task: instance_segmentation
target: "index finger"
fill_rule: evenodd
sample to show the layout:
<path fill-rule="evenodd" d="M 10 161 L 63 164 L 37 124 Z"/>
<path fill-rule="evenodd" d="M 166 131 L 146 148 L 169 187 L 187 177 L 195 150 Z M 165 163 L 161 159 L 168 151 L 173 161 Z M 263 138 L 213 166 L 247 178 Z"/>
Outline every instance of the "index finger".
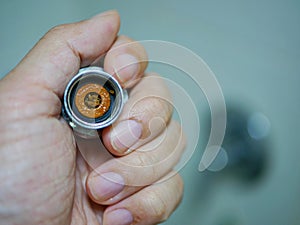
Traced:
<path fill-rule="evenodd" d="M 146 51 L 140 43 L 129 38 L 127 36 L 121 35 L 117 39 L 110 49 L 107 53 L 104 62 L 104 70 L 114 76 L 124 88 L 129 88 L 135 85 L 139 80 L 139 79 L 143 74 L 148 64 L 148 59 Z"/>

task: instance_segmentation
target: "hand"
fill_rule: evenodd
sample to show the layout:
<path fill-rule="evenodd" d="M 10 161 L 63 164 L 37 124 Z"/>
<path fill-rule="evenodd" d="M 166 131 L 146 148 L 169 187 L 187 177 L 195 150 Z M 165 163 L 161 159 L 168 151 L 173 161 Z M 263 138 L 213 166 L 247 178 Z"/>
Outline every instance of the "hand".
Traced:
<path fill-rule="evenodd" d="M 160 77 L 151 73 L 142 77 L 147 65 L 144 61 L 148 58 L 143 47 L 124 36 L 117 36 L 119 28 L 119 15 L 114 11 L 109 11 L 82 22 L 55 27 L 46 34 L 20 63 L 0 83 L 0 218 L 1 224 L 102 224 L 106 225 L 129 224 L 155 224 L 167 218 L 180 202 L 183 187 L 181 177 L 171 170 L 179 159 L 184 148 L 184 141 L 180 126 L 170 120 L 172 109 L 170 103 L 161 99 L 170 99 L 169 94 Z M 72 130 L 60 116 L 61 110 L 61 99 L 65 86 L 81 67 L 90 65 L 105 53 L 104 69 L 115 76 L 123 86 L 131 88 L 129 98 L 119 119 L 114 125 L 103 130 L 102 139 L 107 150 L 118 157 L 113 157 L 103 163 L 106 159 L 95 146 L 101 147 L 98 140 L 85 141 L 79 138 L 75 140 Z M 152 118 L 160 118 L 160 122 L 152 122 L 150 131 L 148 123 Z M 136 63 L 131 66 L 117 70 L 128 63 Z M 90 149 L 98 154 L 91 154 L 86 154 Z M 89 160 L 94 158 L 100 159 L 95 163 Z M 150 97 L 155 95 L 162 98 Z M 161 159 L 166 159 L 160 164 Z"/>

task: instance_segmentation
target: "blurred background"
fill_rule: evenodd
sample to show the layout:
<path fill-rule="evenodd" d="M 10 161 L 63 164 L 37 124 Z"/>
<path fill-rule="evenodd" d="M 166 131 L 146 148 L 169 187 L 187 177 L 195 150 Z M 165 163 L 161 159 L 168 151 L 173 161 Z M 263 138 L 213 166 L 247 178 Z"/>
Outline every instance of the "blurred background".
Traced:
<path fill-rule="evenodd" d="M 300 125 L 300 96 L 299 92 L 300 78 L 300 2 L 296 0 L 263 0 L 259 1 L 227 0 L 197 0 L 181 1 L 177 0 L 151 1 L 128 0 L 123 1 L 83 0 L 29 0 L 25 1 L 9 0 L 0 0 L 0 78 L 10 71 L 42 36 L 48 30 L 57 24 L 73 22 L 87 18 L 101 11 L 109 9 L 117 9 L 121 16 L 121 32 L 137 40 L 163 40 L 177 43 L 188 48 L 201 57 L 216 75 L 225 96 L 228 113 L 228 125 L 222 150 L 210 168 L 204 172 L 198 172 L 198 164 L 204 149 L 209 131 L 209 108 L 203 95 L 195 95 L 191 89 L 190 95 L 196 103 L 202 128 L 197 148 L 191 159 L 181 171 L 186 186 L 182 203 L 169 220 L 163 224 L 170 225 L 251 225 L 256 224 L 295 225 L 300 223 L 300 153 L 298 144 Z M 155 70 L 165 76 L 175 80 L 181 75 L 178 71 L 170 75 L 170 69 L 150 64 L 150 70 Z M 185 88 L 189 86 L 188 81 L 178 79 Z M 193 131 L 185 127 L 188 136 Z"/>

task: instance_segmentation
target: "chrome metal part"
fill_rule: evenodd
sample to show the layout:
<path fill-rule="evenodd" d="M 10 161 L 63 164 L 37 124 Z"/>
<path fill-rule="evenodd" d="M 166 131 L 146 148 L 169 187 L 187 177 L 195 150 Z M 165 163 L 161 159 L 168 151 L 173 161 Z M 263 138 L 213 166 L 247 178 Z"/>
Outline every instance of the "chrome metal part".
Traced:
<path fill-rule="evenodd" d="M 87 67 L 79 70 L 79 71 L 68 83 L 64 93 L 63 100 L 62 114 L 64 118 L 73 129 L 75 133 L 84 138 L 90 138 L 98 136 L 98 132 L 97 131 L 110 125 L 118 118 L 128 97 L 126 90 L 123 90 L 117 80 L 112 76 L 99 67 Z"/>

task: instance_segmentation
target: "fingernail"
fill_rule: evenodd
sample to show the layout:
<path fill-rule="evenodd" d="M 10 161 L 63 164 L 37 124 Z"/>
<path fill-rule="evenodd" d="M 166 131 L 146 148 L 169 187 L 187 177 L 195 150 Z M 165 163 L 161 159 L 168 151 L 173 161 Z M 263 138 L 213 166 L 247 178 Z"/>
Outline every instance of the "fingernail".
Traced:
<path fill-rule="evenodd" d="M 118 174 L 113 172 L 109 172 L 100 175 L 90 179 L 92 180 L 89 183 L 89 188 L 94 198 L 100 201 L 104 201 L 109 199 L 113 197 L 122 191 L 124 187 L 124 179 Z"/>
<path fill-rule="evenodd" d="M 124 54 L 117 56 L 115 60 L 114 67 L 115 73 L 118 78 L 119 78 L 120 82 L 125 83 L 133 78 L 138 75 L 139 68 L 139 64 L 136 58 L 133 56 L 129 54 Z"/>
<path fill-rule="evenodd" d="M 104 217 L 104 225 L 128 225 L 132 224 L 133 220 L 133 218 L 132 213 L 125 209 L 117 209 L 117 210 L 107 213 Z"/>
<path fill-rule="evenodd" d="M 136 121 L 134 120 L 128 120 L 120 122 L 116 127 L 115 126 L 112 130 L 111 135 L 111 144 L 113 148 L 117 151 L 121 153 L 127 150 L 134 144 L 138 141 L 141 136 L 142 132 L 142 125 Z"/>

